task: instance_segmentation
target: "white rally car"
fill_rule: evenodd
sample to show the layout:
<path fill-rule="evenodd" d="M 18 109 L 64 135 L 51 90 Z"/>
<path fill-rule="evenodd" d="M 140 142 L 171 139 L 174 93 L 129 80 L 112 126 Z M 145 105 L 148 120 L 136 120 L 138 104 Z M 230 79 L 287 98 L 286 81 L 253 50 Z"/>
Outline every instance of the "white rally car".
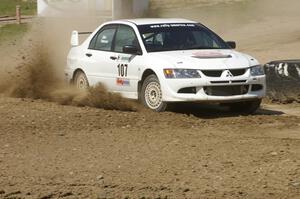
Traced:
<path fill-rule="evenodd" d="M 214 102 L 227 105 L 233 110 L 245 113 L 252 113 L 258 109 L 266 91 L 265 75 L 263 68 L 256 59 L 248 55 L 234 51 L 235 42 L 226 42 L 205 26 L 196 22 L 183 19 L 158 19 L 138 19 L 113 21 L 105 23 L 98 28 L 79 46 L 78 31 L 73 31 L 71 41 L 72 46 L 67 59 L 67 66 L 65 74 L 68 80 L 72 82 L 79 88 L 85 88 L 101 83 L 111 92 L 120 93 L 124 98 L 138 99 L 147 107 L 156 111 L 164 111 L 171 102 Z"/>

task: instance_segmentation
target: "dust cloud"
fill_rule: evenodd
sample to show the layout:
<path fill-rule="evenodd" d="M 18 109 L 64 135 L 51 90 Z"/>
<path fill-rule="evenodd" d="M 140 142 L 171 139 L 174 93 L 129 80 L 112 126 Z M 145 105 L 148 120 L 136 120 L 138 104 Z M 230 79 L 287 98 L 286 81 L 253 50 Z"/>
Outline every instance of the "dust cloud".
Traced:
<path fill-rule="evenodd" d="M 76 88 L 65 81 L 64 76 L 64 69 L 69 45 L 67 37 L 71 31 L 67 28 L 62 28 L 62 22 L 44 20 L 42 21 L 36 21 L 32 26 L 29 33 L 25 35 L 22 41 L 18 41 L 18 45 L 8 46 L 7 51 L 11 52 L 14 56 L 5 53 L 0 64 L 1 71 L 0 76 L 0 95 L 19 98 L 24 98 L 41 99 L 59 103 L 64 105 L 85 106 L 100 108 L 110 110 L 133 111 L 138 111 L 138 104 L 123 98 L 119 94 L 109 93 L 103 85 L 99 84 L 84 91 Z"/>

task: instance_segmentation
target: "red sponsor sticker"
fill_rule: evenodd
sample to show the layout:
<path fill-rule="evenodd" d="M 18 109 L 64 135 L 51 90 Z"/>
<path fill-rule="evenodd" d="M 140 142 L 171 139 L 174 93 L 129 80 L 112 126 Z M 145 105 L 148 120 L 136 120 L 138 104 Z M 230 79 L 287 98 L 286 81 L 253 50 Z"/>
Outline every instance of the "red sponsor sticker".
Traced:
<path fill-rule="evenodd" d="M 130 86 L 130 80 L 121 78 L 117 78 L 116 81 L 117 85 L 122 86 Z"/>

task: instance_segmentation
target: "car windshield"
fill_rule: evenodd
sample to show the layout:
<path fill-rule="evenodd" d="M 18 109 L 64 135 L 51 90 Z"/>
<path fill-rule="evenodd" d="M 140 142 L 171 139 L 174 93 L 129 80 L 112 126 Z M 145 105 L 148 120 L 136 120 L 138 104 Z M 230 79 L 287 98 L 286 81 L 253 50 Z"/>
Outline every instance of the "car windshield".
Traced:
<path fill-rule="evenodd" d="M 147 51 L 150 52 L 168 51 L 179 50 L 205 49 L 230 49 L 226 42 L 225 42 L 217 35 L 207 28 L 199 24 L 189 23 L 182 24 L 177 23 L 173 24 L 160 24 L 142 25 L 138 26 L 139 31 L 141 35 L 145 46 Z"/>

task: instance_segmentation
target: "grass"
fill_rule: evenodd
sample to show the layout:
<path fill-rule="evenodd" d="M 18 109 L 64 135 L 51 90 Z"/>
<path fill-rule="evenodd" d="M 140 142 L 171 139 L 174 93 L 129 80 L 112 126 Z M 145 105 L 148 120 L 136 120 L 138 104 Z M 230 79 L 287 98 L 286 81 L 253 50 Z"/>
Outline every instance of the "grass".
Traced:
<path fill-rule="evenodd" d="M 0 16 L 15 16 L 16 9 L 16 5 L 20 5 L 21 7 L 21 14 L 24 15 L 34 15 L 36 14 L 37 6 L 37 1 L 35 0 L 0 0 Z"/>
<path fill-rule="evenodd" d="M 27 32 L 29 28 L 28 24 L 19 24 L 21 25 L 15 24 L 8 24 L 1 27 L 0 28 L 0 44 L 6 42 L 6 41 L 10 41 L 15 39 L 19 39 Z"/>
<path fill-rule="evenodd" d="M 3 16 L 15 16 L 16 9 L 16 5 L 20 5 L 21 7 L 21 14 L 24 15 L 34 15 L 36 14 L 37 6 L 37 0 L 0 0 L 0 17 Z M 21 25 L 15 24 L 11 24 L 1 25 L 0 23 L 0 44 L 8 41 L 20 39 L 24 34 L 28 31 L 29 27 L 27 24 L 19 24 Z"/>

